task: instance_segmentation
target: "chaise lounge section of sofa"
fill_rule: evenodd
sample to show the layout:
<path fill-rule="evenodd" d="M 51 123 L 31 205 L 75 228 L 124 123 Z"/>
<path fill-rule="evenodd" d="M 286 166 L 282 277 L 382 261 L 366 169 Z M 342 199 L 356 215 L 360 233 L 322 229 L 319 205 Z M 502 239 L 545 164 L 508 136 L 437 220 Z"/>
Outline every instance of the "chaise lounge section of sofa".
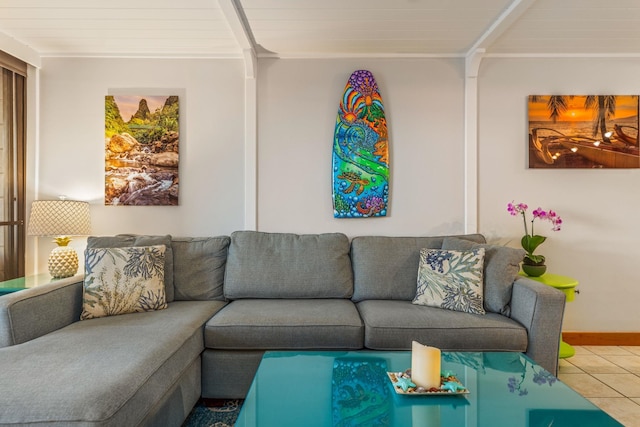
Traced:
<path fill-rule="evenodd" d="M 0 297 L 0 363 L 3 367 L 0 383 L 0 425 L 119 426 L 137 425 L 180 426 L 201 395 L 201 355 L 204 349 L 204 324 L 227 303 L 222 300 L 222 283 L 229 237 L 172 239 L 168 236 L 140 236 L 123 235 L 103 238 L 89 238 L 89 248 L 163 244 L 172 248 L 164 269 L 170 272 L 166 281 L 168 308 L 161 310 L 104 317 L 79 321 L 83 303 L 83 281 L 64 280 Z"/>
<path fill-rule="evenodd" d="M 482 235 L 427 237 L 401 237 L 365 236 L 351 239 L 340 233 L 308 235 L 239 231 L 227 236 L 206 238 L 172 238 L 168 236 L 120 236 L 90 239 L 89 245 L 130 246 L 162 243 L 171 248 L 165 269 L 173 280 L 166 280 L 168 309 L 79 321 L 83 302 L 83 281 L 62 281 L 0 297 L 0 408 L 0 425 L 23 425 L 27 424 L 107 426 L 126 425 L 180 425 L 199 398 L 244 398 L 265 350 L 408 350 L 413 339 L 445 350 L 472 351 L 513 351 L 527 354 L 552 373 L 556 371 L 565 294 L 534 281 L 518 277 L 513 253 L 486 244 Z M 482 246 L 488 255 L 485 259 L 485 315 L 472 314 L 413 304 L 421 248 L 458 248 Z"/>

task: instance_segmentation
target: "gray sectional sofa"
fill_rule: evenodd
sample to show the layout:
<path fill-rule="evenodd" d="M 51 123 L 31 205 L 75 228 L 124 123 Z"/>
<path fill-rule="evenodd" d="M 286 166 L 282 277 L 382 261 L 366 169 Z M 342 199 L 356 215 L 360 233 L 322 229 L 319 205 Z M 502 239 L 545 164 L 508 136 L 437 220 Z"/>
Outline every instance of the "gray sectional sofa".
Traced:
<path fill-rule="evenodd" d="M 355 237 L 351 241 L 342 233 L 303 235 L 238 231 L 228 237 L 196 238 L 172 238 L 168 236 L 124 236 L 89 238 L 88 247 L 166 245 L 165 280 L 168 309 L 81 320 L 83 281 L 66 280 L 0 297 L 0 425 L 76 425 L 80 426 L 181 425 L 199 398 L 244 398 L 265 350 L 409 350 L 412 339 L 447 350 L 524 352 L 553 374 L 556 370 L 565 294 L 518 275 L 517 251 L 484 244 L 484 237 L 478 234 L 453 237 Z M 478 315 L 413 304 L 421 248 L 444 248 L 456 249 L 485 247 L 485 315 Z"/>

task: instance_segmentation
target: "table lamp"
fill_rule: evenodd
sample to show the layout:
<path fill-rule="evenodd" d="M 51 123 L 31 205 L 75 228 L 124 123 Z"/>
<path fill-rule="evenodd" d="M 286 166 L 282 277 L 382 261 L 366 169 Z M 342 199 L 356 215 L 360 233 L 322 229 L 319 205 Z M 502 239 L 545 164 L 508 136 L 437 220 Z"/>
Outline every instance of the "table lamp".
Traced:
<path fill-rule="evenodd" d="M 88 235 L 91 231 L 90 211 L 88 202 L 60 199 L 62 200 L 39 200 L 32 203 L 28 232 L 29 235 L 40 236 L 55 236 L 54 241 L 59 245 L 50 254 L 48 261 L 49 274 L 54 278 L 63 278 L 75 275 L 78 270 L 78 253 L 71 247 L 67 246 L 71 239 L 67 236 L 78 235 Z"/>

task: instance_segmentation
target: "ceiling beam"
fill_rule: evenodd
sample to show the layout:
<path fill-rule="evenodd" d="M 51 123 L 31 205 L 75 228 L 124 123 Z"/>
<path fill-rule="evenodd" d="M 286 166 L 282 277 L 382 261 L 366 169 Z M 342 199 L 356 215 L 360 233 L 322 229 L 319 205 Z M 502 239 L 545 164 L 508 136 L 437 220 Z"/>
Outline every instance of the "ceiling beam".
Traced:
<path fill-rule="evenodd" d="M 242 50 L 245 62 L 245 76 L 248 78 L 255 78 L 257 70 L 257 60 L 256 43 L 247 19 L 239 0 L 218 0 L 219 5 L 224 16 L 237 42 Z"/>
<path fill-rule="evenodd" d="M 490 26 L 476 41 L 468 51 L 466 56 L 468 57 L 474 55 L 474 53 L 481 49 L 488 50 L 493 43 L 518 19 L 522 16 L 522 14 L 537 0 L 514 0 L 498 17 Z"/>

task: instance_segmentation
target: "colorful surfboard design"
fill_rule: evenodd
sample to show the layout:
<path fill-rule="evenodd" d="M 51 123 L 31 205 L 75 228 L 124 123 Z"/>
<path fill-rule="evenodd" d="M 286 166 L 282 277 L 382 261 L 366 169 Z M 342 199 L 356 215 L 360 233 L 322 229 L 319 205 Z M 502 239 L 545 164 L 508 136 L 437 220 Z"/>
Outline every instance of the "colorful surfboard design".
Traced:
<path fill-rule="evenodd" d="M 389 190 L 389 153 L 387 127 L 382 99 L 372 72 L 365 70 L 359 70 L 352 73 L 346 85 L 339 107 L 335 128 L 333 147 L 333 171 L 332 175 L 334 218 L 356 218 L 386 216 L 388 210 Z"/>

